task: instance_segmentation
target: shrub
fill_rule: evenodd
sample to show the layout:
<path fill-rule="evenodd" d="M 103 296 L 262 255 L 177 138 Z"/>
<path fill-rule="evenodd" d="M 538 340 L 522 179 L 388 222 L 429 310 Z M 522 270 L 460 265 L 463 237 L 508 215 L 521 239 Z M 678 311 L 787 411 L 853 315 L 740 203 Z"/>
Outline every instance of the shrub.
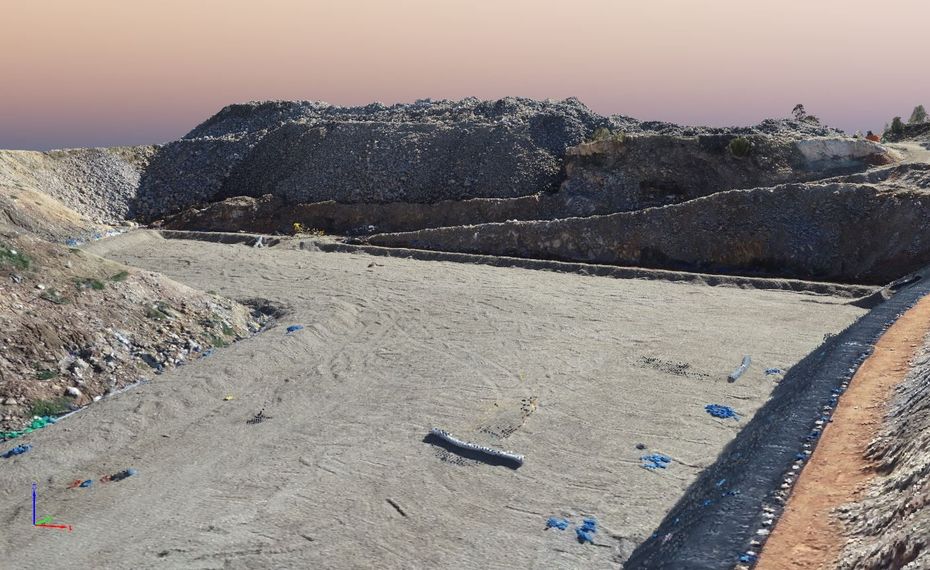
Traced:
<path fill-rule="evenodd" d="M 146 308 L 146 317 L 155 320 L 165 320 L 170 318 L 170 311 L 172 311 L 171 307 L 166 303 L 159 301 Z"/>
<path fill-rule="evenodd" d="M 40 370 L 37 370 L 36 375 L 37 379 L 41 381 L 45 381 L 49 380 L 58 376 L 59 372 L 54 370 L 44 369 Z"/>
<path fill-rule="evenodd" d="M 53 416 L 63 414 L 71 410 L 70 401 L 64 397 L 59 397 L 49 400 L 37 400 L 33 402 L 29 410 L 32 415 L 37 416 Z"/>
<path fill-rule="evenodd" d="M 614 131 L 606 127 L 600 127 L 594 131 L 591 137 L 591 142 L 602 141 L 610 141 L 620 143 L 626 142 L 626 134 L 620 131 Z"/>
<path fill-rule="evenodd" d="M 99 280 L 92 278 L 79 278 L 74 281 L 78 289 L 86 289 L 103 290 L 105 287 L 104 283 Z"/>
<path fill-rule="evenodd" d="M 123 271 L 118 272 L 108 279 L 113 282 L 121 282 L 127 279 L 129 275 L 128 271 Z"/>
<path fill-rule="evenodd" d="M 728 146 L 729 151 L 733 156 L 741 158 L 749 155 L 752 145 L 750 141 L 743 137 L 738 137 L 731 140 Z"/>
<path fill-rule="evenodd" d="M 229 346 L 229 343 L 225 340 L 218 336 L 213 334 L 209 334 L 208 336 L 213 347 L 218 348 L 224 348 Z"/>
<path fill-rule="evenodd" d="M 67 299 L 61 296 L 60 292 L 53 288 L 44 291 L 40 294 L 40 298 L 46 300 L 55 304 L 61 305 L 67 303 Z"/>
<path fill-rule="evenodd" d="M 24 270 L 29 268 L 31 261 L 29 257 L 16 250 L 0 244 L 0 266 L 9 265 L 15 268 Z"/>

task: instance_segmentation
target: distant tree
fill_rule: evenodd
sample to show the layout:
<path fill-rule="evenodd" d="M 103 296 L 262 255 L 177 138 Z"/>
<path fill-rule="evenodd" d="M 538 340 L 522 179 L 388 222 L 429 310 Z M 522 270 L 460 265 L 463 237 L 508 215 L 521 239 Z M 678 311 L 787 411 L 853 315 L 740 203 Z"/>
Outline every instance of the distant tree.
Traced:
<path fill-rule="evenodd" d="M 927 122 L 928 115 L 923 105 L 917 105 L 914 109 L 908 121 L 909 124 L 918 124 L 922 123 Z"/>
<path fill-rule="evenodd" d="M 807 114 L 804 105 L 799 103 L 793 108 L 792 112 L 792 116 L 795 120 L 800 121 L 804 120 L 807 116 Z"/>
<path fill-rule="evenodd" d="M 899 135 L 904 133 L 905 128 L 902 120 L 899 116 L 893 118 L 891 123 L 890 130 L 892 134 Z"/>

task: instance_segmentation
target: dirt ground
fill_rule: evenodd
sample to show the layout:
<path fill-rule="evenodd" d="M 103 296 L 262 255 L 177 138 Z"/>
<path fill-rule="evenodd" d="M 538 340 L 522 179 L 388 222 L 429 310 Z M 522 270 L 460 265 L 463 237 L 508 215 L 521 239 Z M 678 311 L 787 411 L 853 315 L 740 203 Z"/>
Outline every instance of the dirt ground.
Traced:
<path fill-rule="evenodd" d="M 138 231 L 88 246 L 93 252 L 127 264 L 161 272 L 185 284 L 238 299 L 259 297 L 286 304 L 290 311 L 275 328 L 159 377 L 15 442 L 34 444 L 30 452 L 0 462 L 0 566 L 14 568 L 54 565 L 78 568 L 615 568 L 650 533 L 691 482 L 766 400 L 774 382 L 762 372 L 769 367 L 787 368 L 864 312 L 832 297 L 642 280 L 621 280 L 509 268 L 294 250 L 288 243 L 269 249 L 165 239 L 152 232 Z M 517 470 L 465 460 L 422 441 L 433 425 L 465 439 L 525 454 L 525 464 Z M 574 530 L 544 530 L 547 516 L 595 516 L 600 526 L 593 545 L 577 543 Z M 73 532 L 31 526 L 31 483 L 38 483 L 38 516 L 72 526 Z M 640 455 L 654 451 L 671 455 L 672 465 L 656 472 L 640 468 Z M 741 421 L 712 419 L 703 409 L 708 402 L 729 405 L 744 415 Z M 748 373 L 732 385 L 725 379 L 746 353 L 754 359 Z M 138 475 L 105 485 L 98 478 L 134 466 Z M 89 488 L 67 489 L 76 478 L 96 480 Z M 246 423 L 262 410 L 266 421 Z M 306 328 L 285 335 L 292 323 Z"/>
<path fill-rule="evenodd" d="M 867 459 L 867 449 L 878 433 L 896 385 L 904 379 L 910 362 L 930 329 L 930 297 L 926 297 L 897 320 L 877 342 L 873 354 L 861 365 L 839 403 L 831 423 L 826 426 L 820 441 L 798 480 L 784 513 L 762 551 L 756 570 L 828 570 L 837 567 L 837 560 L 846 541 L 843 525 L 834 515 L 835 509 L 860 498 L 867 485 L 876 475 L 873 463 Z"/>

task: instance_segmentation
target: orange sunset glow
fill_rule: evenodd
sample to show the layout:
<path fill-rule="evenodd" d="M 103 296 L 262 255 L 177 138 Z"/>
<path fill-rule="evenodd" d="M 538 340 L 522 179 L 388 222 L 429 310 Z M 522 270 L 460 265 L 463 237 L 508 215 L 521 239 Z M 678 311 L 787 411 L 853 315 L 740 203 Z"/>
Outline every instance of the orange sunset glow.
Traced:
<path fill-rule="evenodd" d="M 267 1 L 225 0 L 48 0 L 33 2 L 5 0 L 0 21 L 0 148 L 52 148 L 161 142 L 179 137 L 226 104 L 251 100 L 280 99 L 320 100 L 342 105 L 464 97 L 497 98 L 510 95 L 544 99 L 576 96 L 598 113 L 692 124 L 724 125 L 756 123 L 766 117 L 785 116 L 798 101 L 826 123 L 850 131 L 880 128 L 895 115 L 907 115 L 917 103 L 930 104 L 930 76 L 926 72 L 928 4 L 925 0 L 898 0 L 882 4 L 860 0 L 783 0 L 768 2 L 725 0 L 580 0 L 573 2 L 545 0 L 417 0 Z"/>

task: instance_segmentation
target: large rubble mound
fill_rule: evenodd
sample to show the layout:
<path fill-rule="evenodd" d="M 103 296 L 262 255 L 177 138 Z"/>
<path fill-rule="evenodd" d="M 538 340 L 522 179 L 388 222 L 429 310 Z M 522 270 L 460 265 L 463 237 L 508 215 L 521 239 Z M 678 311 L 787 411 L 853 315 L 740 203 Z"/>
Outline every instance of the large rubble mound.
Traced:
<path fill-rule="evenodd" d="M 793 139 L 841 135 L 837 130 L 807 121 L 769 120 L 752 127 L 726 128 L 683 127 L 661 122 L 642 122 L 623 116 L 604 117 L 593 112 L 576 99 L 551 102 L 512 97 L 489 102 L 470 98 L 459 101 L 420 101 L 389 106 L 377 103 L 359 107 L 340 107 L 317 102 L 257 102 L 228 106 L 178 141 L 160 147 L 142 177 L 135 211 L 140 218 L 150 220 L 225 198 L 271 194 L 290 203 L 334 201 L 341 203 L 433 203 L 445 200 L 522 197 L 557 189 L 564 177 L 563 158 L 567 148 L 589 140 L 599 128 L 614 132 L 676 136 L 754 135 Z"/>
<path fill-rule="evenodd" d="M 565 178 L 565 150 L 590 140 L 598 131 L 662 137 L 718 137 L 751 136 L 784 140 L 840 136 L 838 131 L 809 121 L 769 120 L 752 127 L 724 128 L 684 127 L 662 122 L 643 122 L 619 115 L 604 117 L 593 112 L 575 98 L 551 102 L 512 97 L 488 102 L 472 98 L 457 101 L 423 100 L 408 104 L 341 107 L 319 102 L 274 101 L 229 105 L 179 140 L 160 145 L 111 149 L 77 149 L 42 153 L 5 151 L 0 154 L 0 184 L 23 186 L 49 194 L 90 219 L 111 223 L 125 218 L 149 221 L 231 197 L 272 195 L 290 204 L 333 201 L 342 204 L 423 204 L 476 199 L 517 199 L 557 190 Z M 553 216 L 578 215 L 585 212 L 575 200 Z"/>

